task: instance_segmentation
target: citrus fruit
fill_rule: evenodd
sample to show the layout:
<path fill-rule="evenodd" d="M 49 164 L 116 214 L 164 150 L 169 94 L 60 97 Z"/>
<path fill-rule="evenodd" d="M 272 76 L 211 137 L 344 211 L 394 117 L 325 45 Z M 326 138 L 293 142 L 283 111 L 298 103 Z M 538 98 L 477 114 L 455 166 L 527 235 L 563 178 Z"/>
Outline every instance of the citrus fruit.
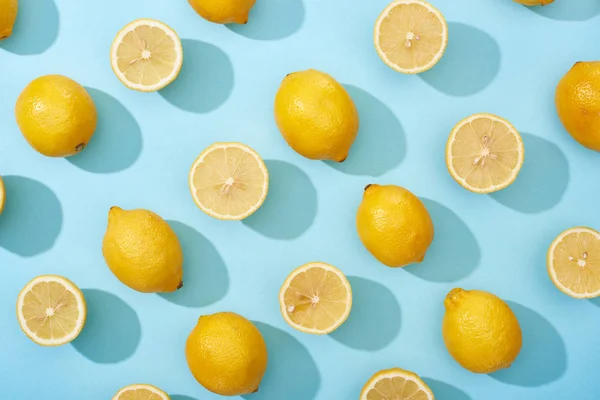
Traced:
<path fill-rule="evenodd" d="M 231 312 L 222 312 L 211 315 L 201 316 L 196 326 L 188 337 L 185 350 L 187 362 L 190 370 L 197 381 L 208 390 L 214 393 L 225 396 L 234 396 L 252 393 L 257 391 L 267 366 L 268 357 L 266 345 L 261 333 L 254 324 L 242 316 Z"/>
<path fill-rule="evenodd" d="M 3 212 L 6 201 L 6 194 L 4 182 L 1 176 L 0 177 L 0 214 Z"/>
<path fill-rule="evenodd" d="M 16 19 L 18 11 L 18 0 L 0 0 L 0 40 L 6 39 L 11 36 Z"/>
<path fill-rule="evenodd" d="M 55 275 L 42 275 L 33 279 L 20 291 L 17 301 L 17 317 L 22 330 L 34 342 L 43 346 L 59 346 L 70 342 L 76 338 L 83 328 L 86 318 L 86 303 L 82 292 L 75 284 L 66 278 Z"/>
<path fill-rule="evenodd" d="M 188 0 L 189 3 L 198 14 L 205 19 L 211 22 L 221 24 L 233 23 L 242 24 L 247 24 L 249 13 L 257 0 Z"/>
<path fill-rule="evenodd" d="M 321 335 L 331 333 L 340 326 L 349 316 L 352 305 L 352 290 L 349 282 L 340 270 L 328 264 L 319 262 L 313 262 L 302 266 L 294 270 L 286 279 L 279 292 L 280 309 L 285 320 L 290 326 L 302 332 Z"/>
<path fill-rule="evenodd" d="M 446 312 L 444 316 L 442 328 L 444 341 L 451 356 L 464 368 L 475 373 L 489 374 L 498 370 L 510 367 L 520 352 L 522 344 L 522 332 L 518 321 L 512 310 L 503 300 L 492 294 L 484 291 L 474 290 L 469 291 L 457 288 L 449 292 L 444 302 Z"/>
<path fill-rule="evenodd" d="M 119 390 L 111 400 L 170 400 L 170 398 L 165 392 L 158 388 L 152 385 L 146 384 L 132 384 L 134 385 L 129 385 Z"/>
<path fill-rule="evenodd" d="M 97 125 L 97 112 L 93 100 L 84 87 L 71 79 L 60 75 L 45 75 L 37 78 L 30 82 L 18 97 L 15 108 L 15 112 L 17 123 L 23 135 L 29 144 L 38 152 L 48 157 L 65 157 L 73 155 L 83 150 L 92 137 Z"/>
<path fill-rule="evenodd" d="M 252 148 L 240 143 L 214 143 L 202 152 L 193 164 L 189 173 L 189 184 L 192 196 L 198 207 L 207 214 L 215 218 L 223 220 L 241 220 L 251 215 L 263 204 L 268 192 L 269 178 L 266 166 L 261 157 Z"/>
<path fill-rule="evenodd" d="M 415 373 L 398 368 L 391 368 L 393 369 L 382 370 L 373 375 L 364 386 L 361 392 L 359 400 L 434 400 L 434 395 L 430 388 Z"/>
<path fill-rule="evenodd" d="M 448 28 L 445 18 L 439 10 L 424 0 L 396 0 L 387 6 L 377 19 L 374 31 L 374 42 L 377 52 L 382 60 L 390 67 L 399 72 L 407 74 L 417 74 L 428 70 L 434 66 L 442 57 L 446 48 L 448 40 Z"/>
<path fill-rule="evenodd" d="M 555 93 L 555 100 L 558 116 L 566 130 L 578 143 L 592 150 L 600 151 L 600 61 L 592 62 L 578 62 L 570 69 L 557 85 Z"/>
<path fill-rule="evenodd" d="M 418 263 L 422 261 L 434 237 L 434 227 L 430 215 L 421 200 L 405 188 L 393 185 L 382 186 L 373 184 L 365 188 L 362 201 L 357 211 L 356 224 L 359 237 L 366 248 L 377 260 L 390 267 L 402 267 L 412 263 Z"/>
<path fill-rule="evenodd" d="M 454 127 L 447 142 L 446 151 L 446 163 L 451 176 L 462 186 L 469 191 L 477 193 L 491 193 L 505 188 L 515 181 L 524 161 L 524 147 L 522 139 L 519 133 L 508 121 L 495 115 L 482 113 L 473 115 L 462 120 Z"/>
<path fill-rule="evenodd" d="M 562 232 L 550 245 L 547 256 L 547 269 L 552 282 L 563 292 L 575 298 L 592 298 L 600 296 L 600 233 L 592 229 L 584 227 L 575 227 Z"/>
<path fill-rule="evenodd" d="M 340 163 L 345 160 L 357 135 L 359 127 L 359 119 L 357 110 L 352 99 L 344 87 L 328 74 L 311 69 L 289 74 L 284 78 L 276 94 L 274 110 L 276 123 L 281 133 L 289 146 L 299 154 L 309 159 L 322 160 L 332 160 Z"/>
<path fill-rule="evenodd" d="M 106 263 L 115 276 L 125 285 L 139 292 L 151 293 L 172 292 L 183 286 L 182 275 L 183 254 L 178 238 L 168 223 L 155 213 L 144 209 L 124 210 L 118 207 L 111 207 L 108 217 L 108 224 L 102 245 L 102 250 Z"/>
<path fill-rule="evenodd" d="M 523 5 L 530 6 L 542 6 L 547 5 L 554 2 L 554 0 L 512 0 Z"/>
<path fill-rule="evenodd" d="M 163 88 L 176 79 L 180 71 L 183 60 L 183 51 L 181 42 L 175 31 L 162 22 L 151 19 L 138 19 L 125 26 L 116 36 L 112 44 L 110 55 L 112 68 L 119 80 L 129 88 L 144 92 L 153 92 Z"/>

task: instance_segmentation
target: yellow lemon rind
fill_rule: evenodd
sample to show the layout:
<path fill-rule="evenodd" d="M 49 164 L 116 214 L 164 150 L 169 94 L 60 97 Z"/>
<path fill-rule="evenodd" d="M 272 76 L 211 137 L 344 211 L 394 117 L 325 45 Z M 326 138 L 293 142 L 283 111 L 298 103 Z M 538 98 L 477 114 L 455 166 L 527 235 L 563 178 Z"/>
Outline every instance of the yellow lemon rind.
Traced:
<path fill-rule="evenodd" d="M 177 34 L 171 27 L 164 23 L 154 19 L 143 18 L 133 21 L 128 24 L 118 32 L 113 41 L 110 52 L 111 68 L 119 80 L 128 88 L 142 92 L 154 92 L 162 89 L 174 81 L 177 77 L 181 69 L 183 62 L 183 50 L 180 38 Z M 129 32 L 142 25 L 148 25 L 152 27 L 156 27 L 162 29 L 166 34 L 172 38 L 176 46 L 177 58 L 174 64 L 174 68 L 170 75 L 164 78 L 156 84 L 149 86 L 130 82 L 120 70 L 117 65 L 117 52 L 124 36 Z"/>
<path fill-rule="evenodd" d="M 487 113 L 477 113 L 463 119 L 457 123 L 451 132 L 446 145 L 446 164 L 449 172 L 453 179 L 464 188 L 471 192 L 481 194 L 489 194 L 504 189 L 514 183 L 523 165 L 525 151 L 523 141 L 521 136 L 514 126 L 510 122 L 503 118 L 493 114 Z M 451 152 L 451 148 L 457 133 L 464 125 L 478 118 L 488 118 L 505 125 L 516 138 L 519 145 L 519 158 L 518 163 L 509 179 L 499 185 L 493 185 L 487 188 L 479 188 L 469 185 L 466 180 L 459 176 L 452 167 L 451 160 L 453 156 Z"/>
<path fill-rule="evenodd" d="M 382 370 L 373 375 L 366 383 L 361 391 L 359 400 L 367 400 L 367 396 L 370 391 L 374 389 L 375 385 L 382 379 L 390 379 L 396 377 L 400 377 L 406 380 L 410 380 L 416 384 L 422 392 L 426 393 L 430 400 L 435 400 L 434 394 L 424 381 L 415 373 L 399 368 L 392 368 L 390 369 Z"/>
<path fill-rule="evenodd" d="M 6 201 L 6 191 L 5 187 L 4 182 L 1 176 L 0 177 L 0 213 L 1 215 L 4 210 L 4 209 Z"/>
<path fill-rule="evenodd" d="M 155 386 L 148 384 L 133 384 L 122 388 L 115 395 L 111 400 L 120 400 L 120 396 L 125 393 L 131 390 L 137 390 L 144 389 L 149 391 L 159 396 L 164 400 L 171 400 L 167 393 Z"/>
<path fill-rule="evenodd" d="M 292 271 L 288 276 L 280 289 L 279 296 L 280 310 L 285 321 L 293 328 L 304 333 L 319 335 L 325 335 L 334 331 L 342 325 L 347 319 L 350 314 L 352 306 L 352 291 L 350 283 L 344 274 L 337 268 L 329 264 L 322 262 L 310 262 L 299 267 Z M 311 329 L 295 323 L 289 318 L 285 302 L 285 292 L 290 285 L 293 279 L 299 274 L 315 267 L 324 269 L 337 275 L 340 279 L 347 291 L 346 306 L 345 312 L 340 319 L 327 329 L 323 330 Z"/>

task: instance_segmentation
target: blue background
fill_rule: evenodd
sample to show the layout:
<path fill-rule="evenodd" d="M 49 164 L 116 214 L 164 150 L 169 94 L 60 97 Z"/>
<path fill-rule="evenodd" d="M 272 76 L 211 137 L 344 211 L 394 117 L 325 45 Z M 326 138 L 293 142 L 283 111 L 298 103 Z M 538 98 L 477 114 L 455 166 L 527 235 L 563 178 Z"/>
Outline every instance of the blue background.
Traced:
<path fill-rule="evenodd" d="M 363 384 L 376 370 L 398 366 L 422 375 L 440 400 L 549 399 L 599 399 L 600 301 L 572 300 L 552 286 L 545 269 L 545 253 L 552 239 L 564 229 L 581 224 L 600 229 L 598 155 L 581 147 L 564 131 L 556 115 L 553 100 L 555 85 L 576 61 L 597 59 L 599 50 L 600 3 L 596 0 L 560 0 L 542 9 L 529 9 L 507 0 L 433 0 L 449 21 L 449 46 L 438 66 L 419 76 L 400 75 L 382 64 L 372 45 L 373 22 L 389 0 L 258 0 L 247 26 L 227 27 L 208 23 L 195 14 L 186 1 L 134 0 L 122 1 L 20 0 L 20 13 L 13 37 L 0 44 L 0 167 L 8 192 L 8 202 L 0 221 L 0 346 L 0 399 L 109 399 L 122 386 L 140 381 L 155 384 L 179 400 L 219 399 L 194 382 L 184 358 L 184 341 L 201 314 L 233 310 L 256 322 L 267 341 L 271 361 L 259 393 L 245 397 L 249 400 L 356 400 Z M 325 70 L 345 85 L 358 106 L 362 127 L 348 160 L 340 165 L 304 159 L 289 149 L 275 127 L 272 102 L 279 84 L 286 73 L 309 68 Z M 185 252 L 185 288 L 173 295 L 139 294 L 120 284 L 105 265 L 100 249 L 110 206 L 152 209 L 170 222 L 179 236 Z M 445 293 L 457 286 L 490 291 L 508 301 L 522 324 L 525 345 L 512 368 L 492 375 L 474 375 L 460 368 L 447 353 L 440 334 Z M 16 126 L 13 109 L 18 94 L 34 77 L 55 72 L 74 78 L 89 90 L 99 111 L 99 125 L 93 140 L 82 154 L 68 159 L 47 159 L 29 148 Z M 423 264 L 397 270 L 378 264 L 362 246 L 356 234 L 353 217 L 367 183 L 399 184 L 421 196 L 435 221 L 436 237 Z M 263 155 L 271 174 L 270 195 L 261 210 L 243 222 L 223 222 L 208 217 L 195 207 L 187 188 L 187 171 L 198 154 L 214 141 L 242 141 Z M 526 149 L 525 165 L 517 181 L 506 190 L 489 196 L 469 193 L 453 181 L 445 168 L 444 149 L 448 133 L 457 121 L 475 112 L 492 112 L 509 119 L 522 133 Z M 332 263 L 347 273 L 354 289 L 354 308 L 348 321 L 337 331 L 323 338 L 292 330 L 280 317 L 276 293 L 291 269 L 314 259 Z M 159 19 L 173 27 L 183 40 L 184 65 L 178 80 L 160 93 L 146 94 L 125 89 L 110 70 L 109 49 L 114 36 L 126 23 L 143 16 Z M 77 341 L 59 348 L 41 348 L 26 338 L 17 325 L 14 308 L 18 292 L 34 276 L 47 273 L 66 275 L 84 290 L 89 309 L 87 325 Z"/>

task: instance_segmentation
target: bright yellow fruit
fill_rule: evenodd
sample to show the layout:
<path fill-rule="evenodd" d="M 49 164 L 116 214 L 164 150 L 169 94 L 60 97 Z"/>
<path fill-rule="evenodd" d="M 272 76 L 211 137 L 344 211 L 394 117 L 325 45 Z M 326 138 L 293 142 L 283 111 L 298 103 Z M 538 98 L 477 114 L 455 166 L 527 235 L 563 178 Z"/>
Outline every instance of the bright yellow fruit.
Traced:
<path fill-rule="evenodd" d="M 475 114 L 460 121 L 453 129 L 447 142 L 446 151 L 446 164 L 450 174 L 459 184 L 469 191 L 477 193 L 491 193 L 505 188 L 515 181 L 524 161 L 524 147 L 522 139 L 518 131 L 507 120 L 491 114 Z"/>
<path fill-rule="evenodd" d="M 564 231 L 553 241 L 548 250 L 547 257 L 547 269 L 552 282 L 563 292 L 572 297 L 582 299 L 592 298 L 600 296 L 600 233 L 592 229 L 584 227 L 576 227 Z"/>
<path fill-rule="evenodd" d="M 59 346 L 70 342 L 76 338 L 84 327 L 87 310 L 85 300 L 82 292 L 75 284 L 66 278 L 55 275 L 42 275 L 31 280 L 19 293 L 17 301 L 17 316 L 21 329 L 34 342 L 43 346 Z"/>
<path fill-rule="evenodd" d="M 484 291 L 474 290 L 468 291 L 457 288 L 449 292 L 444 302 L 446 310 L 442 328 L 444 341 L 451 356 L 464 368 L 475 373 L 489 374 L 498 370 L 510 367 L 520 352 L 522 344 L 522 333 L 518 320 L 510 308 L 503 300 L 492 294 Z"/>
<path fill-rule="evenodd" d="M 398 368 L 391 368 L 393 369 L 382 370 L 373 375 L 364 386 L 361 392 L 359 400 L 434 400 L 434 395 L 430 388 L 425 384 L 419 376 L 412 372 Z"/>
<path fill-rule="evenodd" d="M 268 193 L 269 181 L 268 171 L 262 158 L 252 148 L 240 143 L 214 143 L 202 152 L 191 167 L 188 178 L 189 187 L 193 198 L 196 204 L 202 211 L 215 218 L 223 220 L 241 220 L 253 214 L 263 203 Z"/>
<path fill-rule="evenodd" d="M 0 177 L 0 215 L 3 212 L 6 201 L 6 194 L 4 182 L 1 176 Z"/>
<path fill-rule="evenodd" d="M 18 0 L 0 0 L 0 41 L 7 38 L 11 36 L 16 19 L 18 11 Z"/>
<path fill-rule="evenodd" d="M 311 69 L 289 74 L 284 78 L 276 95 L 275 102 L 275 119 L 281 133 L 289 146 L 301 155 L 310 159 L 321 160 L 332 160 L 341 162 L 345 160 L 357 135 L 359 127 L 359 118 L 354 102 L 343 86 L 328 74 Z"/>
<path fill-rule="evenodd" d="M 110 54 L 112 69 L 120 81 L 128 88 L 144 92 L 153 92 L 163 88 L 176 79 L 182 66 L 183 60 L 183 50 L 181 42 L 176 32 L 164 23 L 151 19 L 139 19 L 130 23 L 118 32 L 112 44 Z"/>
<path fill-rule="evenodd" d="M 593 62 L 577 62 L 558 83 L 555 94 L 555 101 L 558 115 L 567 132 L 580 144 L 595 151 L 600 151 L 600 61 Z"/>
<path fill-rule="evenodd" d="M 211 22 L 221 24 L 235 23 L 240 24 L 247 24 L 249 13 L 257 0 L 188 0 L 189 3 L 200 16 Z"/>
<path fill-rule="evenodd" d="M 112 399 L 113 400 L 170 400 L 170 397 L 163 391 L 157 387 L 147 384 L 132 384 L 120 389 Z"/>
<path fill-rule="evenodd" d="M 514 1 L 521 4 L 528 6 L 542 6 L 547 5 L 554 2 L 554 0 L 512 0 Z"/>
<path fill-rule="evenodd" d="M 123 210 L 118 207 L 112 207 L 109 212 L 107 229 L 103 241 L 102 250 L 106 263 L 116 277 L 125 285 L 139 292 L 151 293 L 172 292 L 183 286 L 182 275 L 183 254 L 178 238 L 168 223 L 156 214 L 150 211 L 141 209 L 131 210 Z"/>
<path fill-rule="evenodd" d="M 286 279 L 279 292 L 279 301 L 282 314 L 287 323 L 294 328 L 302 332 L 321 335 L 330 333 L 342 325 L 349 315 L 352 307 L 352 290 L 349 282 L 343 273 L 338 269 L 326 263 L 314 262 L 302 266 L 293 271 Z"/>
<path fill-rule="evenodd" d="M 374 32 L 374 41 L 375 47 L 380 57 L 388 66 L 401 73 L 412 74 L 420 73 L 430 69 L 440 60 L 444 53 L 448 42 L 448 30 L 446 20 L 439 10 L 427 2 L 420 0 L 396 0 L 387 6 L 376 21 Z"/>
<path fill-rule="evenodd" d="M 185 350 L 188 366 L 196 380 L 209 391 L 224 396 L 234 396 L 252 393 L 257 391 L 267 366 L 268 357 L 266 345 L 262 335 L 253 323 L 240 315 L 230 312 L 223 312 L 215 314 L 203 316 L 199 318 L 197 325 L 188 337 Z"/>
<path fill-rule="evenodd" d="M 47 75 L 35 79 L 24 89 L 18 98 L 15 109 L 17 123 L 23 135 L 29 144 L 37 151 L 44 155 L 51 157 L 65 157 L 73 155 L 83 150 L 92 137 L 97 125 L 97 112 L 91 97 L 85 89 L 72 79 L 59 75 Z"/>
<path fill-rule="evenodd" d="M 390 267 L 402 267 L 412 263 L 420 263 L 424 258 L 427 250 L 434 238 L 434 229 L 432 221 L 428 212 L 421 200 L 409 191 L 401 187 L 393 185 L 382 186 L 373 184 L 366 187 L 364 192 L 363 199 L 358 209 L 356 220 L 358 235 L 365 246 L 377 260 Z"/>

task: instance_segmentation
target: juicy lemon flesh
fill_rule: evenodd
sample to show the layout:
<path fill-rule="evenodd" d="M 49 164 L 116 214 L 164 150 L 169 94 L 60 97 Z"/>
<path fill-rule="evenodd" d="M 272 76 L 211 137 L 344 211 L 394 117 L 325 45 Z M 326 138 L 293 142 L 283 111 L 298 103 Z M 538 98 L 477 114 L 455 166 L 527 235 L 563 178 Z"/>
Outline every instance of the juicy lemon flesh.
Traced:
<path fill-rule="evenodd" d="M 600 237 L 590 232 L 581 231 L 568 234 L 555 246 L 553 253 L 553 261 L 552 266 L 559 284 L 570 292 L 583 295 L 590 294 L 594 294 L 600 291 Z"/>
<path fill-rule="evenodd" d="M 313 267 L 297 274 L 291 281 L 284 294 L 285 310 L 290 320 L 295 324 L 311 330 L 320 331 L 328 331 L 346 316 L 348 307 L 348 291 L 338 274 L 320 267 Z"/>
<path fill-rule="evenodd" d="M 115 400 L 165 400 L 170 398 L 168 397 L 162 396 L 148 389 L 144 388 L 137 389 L 131 389 L 121 393 Z"/>
<path fill-rule="evenodd" d="M 155 85 L 172 74 L 178 57 L 177 51 L 175 50 L 177 45 L 172 38 L 163 29 L 147 25 L 140 25 L 135 28 L 124 35 L 117 51 L 117 67 L 130 83 L 146 86 L 151 86 Z"/>
<path fill-rule="evenodd" d="M 265 171 L 261 168 L 256 156 L 240 148 L 234 147 L 218 147 L 208 153 L 201 162 L 197 164 L 191 180 L 193 193 L 196 200 L 206 208 L 219 216 L 234 217 L 247 214 L 249 210 L 257 208 L 264 199 Z"/>
<path fill-rule="evenodd" d="M 498 190 L 514 180 L 522 162 L 521 144 L 517 133 L 507 123 L 487 117 L 477 117 L 465 123 L 457 129 L 455 135 L 450 144 L 450 166 L 459 179 L 461 184 L 471 190 L 486 192 Z"/>
<path fill-rule="evenodd" d="M 426 392 L 424 392 L 418 384 L 412 380 L 401 377 L 394 377 L 392 378 L 383 378 L 377 382 L 371 390 L 366 394 L 366 400 L 429 400 L 431 399 Z"/>
<path fill-rule="evenodd" d="M 389 62 L 403 70 L 416 71 L 432 63 L 444 49 L 446 40 L 444 34 L 446 30 L 443 20 L 435 13 L 423 5 L 416 3 L 401 4 L 393 7 L 382 20 L 379 29 L 379 47 L 386 56 Z"/>

